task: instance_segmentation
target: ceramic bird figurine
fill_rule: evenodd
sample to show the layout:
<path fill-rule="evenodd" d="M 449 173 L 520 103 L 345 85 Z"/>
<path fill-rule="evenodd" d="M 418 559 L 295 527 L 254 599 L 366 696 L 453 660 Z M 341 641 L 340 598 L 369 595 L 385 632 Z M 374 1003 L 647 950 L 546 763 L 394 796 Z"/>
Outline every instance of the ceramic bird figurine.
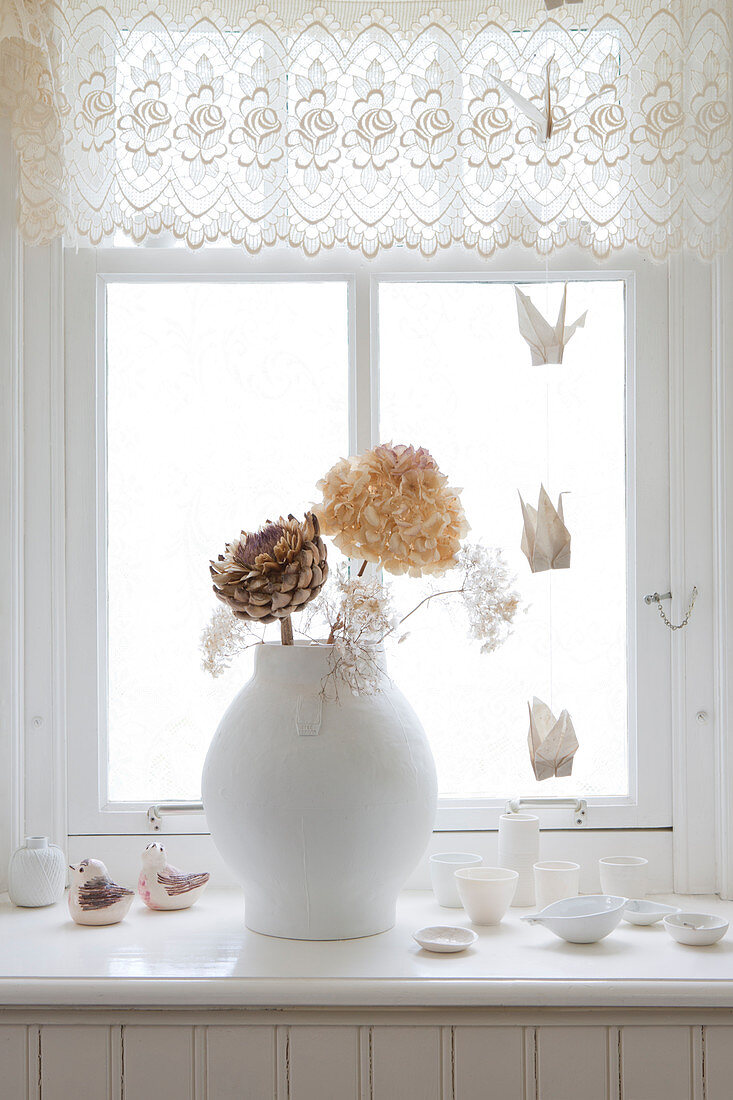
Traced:
<path fill-rule="evenodd" d="M 134 892 L 113 882 L 104 863 L 95 859 L 85 859 L 76 867 L 70 866 L 73 876 L 68 898 L 69 912 L 74 921 L 81 925 L 110 925 L 120 922 L 127 915 L 134 897 Z"/>
<path fill-rule="evenodd" d="M 185 873 L 168 863 L 164 846 L 157 842 L 153 842 L 142 852 L 142 867 L 138 882 L 138 891 L 145 904 L 152 910 L 178 910 L 190 907 L 202 894 L 210 877 L 208 872 L 196 873 Z"/>

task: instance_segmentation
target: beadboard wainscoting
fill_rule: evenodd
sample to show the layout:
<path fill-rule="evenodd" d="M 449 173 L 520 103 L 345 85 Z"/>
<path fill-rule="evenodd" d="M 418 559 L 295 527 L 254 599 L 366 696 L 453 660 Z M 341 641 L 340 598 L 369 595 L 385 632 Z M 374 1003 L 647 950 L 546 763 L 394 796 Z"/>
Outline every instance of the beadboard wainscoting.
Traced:
<path fill-rule="evenodd" d="M 729 1100 L 733 1086 L 733 1012 L 687 1014 L 628 1011 L 610 1015 L 602 1010 L 519 1012 L 486 1009 L 465 1011 L 327 1012 L 230 1011 L 191 1014 L 183 1012 L 130 1013 L 123 1020 L 100 1013 L 6 1015 L 0 1022 L 0 1094 L 9 1100 L 235 1100 L 563 1100 L 575 1095 L 586 1100 Z"/>

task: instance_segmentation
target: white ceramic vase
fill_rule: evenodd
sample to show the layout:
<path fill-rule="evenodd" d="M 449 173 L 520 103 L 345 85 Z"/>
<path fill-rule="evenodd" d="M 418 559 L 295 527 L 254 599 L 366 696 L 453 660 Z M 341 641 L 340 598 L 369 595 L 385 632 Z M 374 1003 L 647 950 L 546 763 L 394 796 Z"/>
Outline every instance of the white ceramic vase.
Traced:
<path fill-rule="evenodd" d="M 498 838 L 498 866 L 516 871 L 519 876 L 516 892 L 512 903 L 513 907 L 527 907 L 535 904 L 534 865 L 539 859 L 539 819 L 534 815 L 522 813 L 508 813 L 500 816 Z"/>
<path fill-rule="evenodd" d="M 48 837 L 25 837 L 25 845 L 16 850 L 10 860 L 8 875 L 8 888 L 10 899 L 17 907 L 42 907 L 56 903 L 63 897 L 66 881 L 66 864 L 63 852 L 57 845 L 49 844 Z"/>
<path fill-rule="evenodd" d="M 324 698 L 323 685 L 329 671 L 329 645 L 265 645 L 256 647 L 253 677 L 235 698 L 218 726 L 203 768 L 202 793 L 209 827 L 218 850 L 245 887 L 245 924 L 253 931 L 280 937 L 315 940 L 356 938 L 385 931 L 394 925 L 397 895 L 427 846 L 435 820 L 437 785 L 433 758 L 421 723 L 401 693 L 386 677 L 381 693 L 356 697 L 342 684 L 337 702 Z"/>

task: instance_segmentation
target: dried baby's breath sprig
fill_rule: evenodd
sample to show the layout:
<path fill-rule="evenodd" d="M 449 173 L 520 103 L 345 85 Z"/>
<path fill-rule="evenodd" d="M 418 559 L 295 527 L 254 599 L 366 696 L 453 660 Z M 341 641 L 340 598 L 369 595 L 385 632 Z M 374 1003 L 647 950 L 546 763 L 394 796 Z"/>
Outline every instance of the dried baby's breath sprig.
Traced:
<path fill-rule="evenodd" d="M 329 675 L 324 686 L 327 695 L 338 698 L 339 685 L 345 685 L 354 695 L 368 695 L 380 691 L 384 684 L 385 674 L 381 659 L 381 639 L 393 629 L 396 620 L 389 591 L 378 579 L 351 575 L 346 567 L 340 566 L 333 584 L 327 587 L 320 601 L 320 607 L 330 626 L 328 643 L 332 645 Z"/>
<path fill-rule="evenodd" d="M 457 595 L 462 597 L 469 619 L 469 632 L 471 637 L 481 642 L 481 653 L 486 654 L 494 651 L 505 641 L 511 631 L 511 625 L 519 606 L 519 595 L 512 587 L 514 580 L 500 551 L 484 547 L 480 544 L 464 544 L 458 555 L 456 570 L 461 575 L 461 583 L 454 588 L 432 591 L 404 616 L 385 634 L 385 638 L 425 605 L 436 598 Z"/>
<path fill-rule="evenodd" d="M 480 544 L 465 544 L 460 551 L 458 567 L 463 573 L 462 597 L 468 614 L 470 636 L 481 643 L 481 654 L 491 653 L 501 646 L 511 632 L 511 626 L 519 607 L 519 594 L 513 587 L 515 578 L 511 573 L 503 556 L 499 550 L 485 547 Z"/>
<path fill-rule="evenodd" d="M 215 679 L 230 667 L 235 656 L 253 645 L 262 644 L 263 638 L 250 625 L 248 621 L 237 618 L 228 606 L 219 606 L 213 612 L 211 618 L 201 635 L 202 667 Z"/>

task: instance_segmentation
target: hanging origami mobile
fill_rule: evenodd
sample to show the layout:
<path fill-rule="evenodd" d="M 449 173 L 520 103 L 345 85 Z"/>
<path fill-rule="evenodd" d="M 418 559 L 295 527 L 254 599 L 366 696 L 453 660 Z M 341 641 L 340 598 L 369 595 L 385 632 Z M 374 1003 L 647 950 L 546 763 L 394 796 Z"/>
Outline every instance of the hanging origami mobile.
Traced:
<path fill-rule="evenodd" d="M 552 569 L 570 568 L 571 536 L 564 522 L 562 499 L 563 493 L 559 494 L 557 510 L 553 505 L 543 485 L 541 484 L 537 509 L 525 503 L 520 492 L 519 497 L 521 505 L 524 525 L 521 543 L 521 549 L 527 558 L 531 571 L 535 573 Z"/>
<path fill-rule="evenodd" d="M 569 712 L 564 709 L 557 720 L 547 705 L 535 697 L 529 708 L 529 726 L 528 743 L 531 762 L 536 780 L 540 781 L 553 777 L 571 776 L 574 756 L 579 746 Z"/>
<path fill-rule="evenodd" d="M 529 345 L 531 353 L 532 366 L 562 364 L 565 346 L 578 328 L 584 327 L 587 311 L 569 326 L 565 326 L 567 287 L 565 283 L 558 317 L 554 326 L 548 323 L 527 295 L 515 287 L 520 334 Z"/>
<path fill-rule="evenodd" d="M 549 10 L 553 10 L 563 5 L 563 3 L 575 4 L 583 2 L 581 0 L 544 0 L 546 9 Z"/>

